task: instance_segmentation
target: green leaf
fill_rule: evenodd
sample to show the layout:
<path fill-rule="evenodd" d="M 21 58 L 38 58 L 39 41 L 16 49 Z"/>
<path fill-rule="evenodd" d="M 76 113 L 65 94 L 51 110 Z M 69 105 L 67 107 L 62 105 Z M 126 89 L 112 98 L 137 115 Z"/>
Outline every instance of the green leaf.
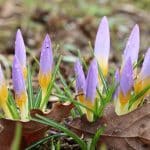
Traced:
<path fill-rule="evenodd" d="M 33 108 L 33 92 L 32 81 L 32 77 L 31 73 L 30 66 L 28 66 L 28 74 L 27 79 L 28 87 L 27 92 L 28 90 L 28 104 L 29 110 Z"/>
<path fill-rule="evenodd" d="M 70 89 L 65 80 L 61 74 L 59 70 L 58 73 L 58 74 L 63 85 L 64 91 L 68 98 L 68 101 L 73 102 L 74 100 L 73 95 L 72 97 L 72 93 Z M 82 116 L 82 112 L 79 106 L 75 104 L 76 107 L 80 115 L 81 116 Z"/>
<path fill-rule="evenodd" d="M 47 125 L 52 126 L 52 127 L 57 129 L 60 130 L 65 133 L 69 136 L 73 138 L 80 146 L 82 150 L 86 150 L 86 143 L 82 140 L 81 140 L 79 136 L 78 136 L 74 133 L 68 129 L 64 126 L 52 120 L 48 119 L 47 118 L 37 114 L 36 117 L 38 118 L 32 118 L 33 121 L 38 121 L 36 122 L 42 123 Z"/>
<path fill-rule="evenodd" d="M 64 136 L 67 134 L 60 133 L 59 134 L 51 135 L 44 138 L 36 142 L 25 149 L 26 150 L 33 150 L 33 148 L 34 148 L 43 143 L 44 143 L 53 138 L 62 137 L 60 136 Z"/>
<path fill-rule="evenodd" d="M 20 115 L 18 110 L 14 99 L 10 91 L 9 90 L 8 97 L 8 101 L 7 105 L 13 117 L 13 119 L 20 119 Z"/>
<path fill-rule="evenodd" d="M 39 108 L 40 106 L 41 101 L 42 97 L 42 91 L 40 87 L 34 99 L 33 104 L 33 108 Z"/>
<path fill-rule="evenodd" d="M 101 135 L 104 131 L 104 127 L 102 127 L 98 129 L 95 134 L 93 138 L 92 139 L 91 145 L 90 146 L 90 150 L 95 150 L 96 148 L 97 143 Z"/>
<path fill-rule="evenodd" d="M 129 110 L 134 103 L 138 100 L 140 99 L 138 98 L 142 98 L 143 95 L 150 89 L 150 85 L 148 85 L 148 86 L 143 89 L 143 90 L 136 94 L 132 96 L 130 100 L 129 99 L 129 103 L 128 110 Z"/>
<path fill-rule="evenodd" d="M 19 150 L 20 143 L 21 139 L 22 131 L 22 127 L 21 123 L 17 123 L 17 124 L 15 132 L 15 136 L 12 143 L 11 148 L 11 150 Z"/>

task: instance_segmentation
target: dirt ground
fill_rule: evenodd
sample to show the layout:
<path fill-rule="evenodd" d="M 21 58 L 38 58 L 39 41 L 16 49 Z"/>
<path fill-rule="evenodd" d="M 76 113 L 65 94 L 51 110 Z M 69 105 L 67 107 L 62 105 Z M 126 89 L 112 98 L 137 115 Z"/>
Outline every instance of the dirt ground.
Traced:
<path fill-rule="evenodd" d="M 86 59 L 90 58 L 91 52 L 90 42 L 93 47 L 97 29 L 102 16 L 107 16 L 109 21 L 111 36 L 111 49 L 110 62 L 120 62 L 121 54 L 125 46 L 127 39 L 132 28 L 135 24 L 139 24 L 140 27 L 141 39 L 140 51 L 142 55 L 147 49 L 150 44 L 150 39 L 148 38 L 150 31 L 150 24 L 149 11 L 150 5 L 147 0 L 138 1 L 134 0 L 101 0 L 97 1 L 89 0 L 36 0 L 27 0 L 23 1 L 19 0 L 0 0 L 0 61 L 3 67 L 6 71 L 6 75 L 9 79 L 10 75 L 10 69 L 11 63 L 13 58 L 15 34 L 17 29 L 21 27 L 29 56 L 28 57 L 29 62 L 33 63 L 33 56 L 39 57 L 41 43 L 46 33 L 50 34 L 52 41 L 54 49 L 58 49 L 58 53 L 63 54 L 63 59 L 64 63 L 72 64 L 75 60 L 77 55 L 77 49 L 81 50 L 82 56 Z M 33 65 L 35 69 L 37 65 Z M 69 72 L 67 70 L 67 75 Z"/>

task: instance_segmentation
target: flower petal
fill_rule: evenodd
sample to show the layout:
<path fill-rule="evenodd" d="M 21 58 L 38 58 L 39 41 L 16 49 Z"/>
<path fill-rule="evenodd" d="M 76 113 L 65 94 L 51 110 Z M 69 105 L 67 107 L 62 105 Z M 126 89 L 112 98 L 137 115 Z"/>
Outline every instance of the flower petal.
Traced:
<path fill-rule="evenodd" d="M 133 81 L 134 83 L 133 78 L 133 68 L 132 63 L 130 57 L 129 57 L 122 70 L 121 74 L 120 85 L 120 89 L 124 96 L 131 90 L 133 86 Z"/>
<path fill-rule="evenodd" d="M 26 67 L 26 51 L 24 42 L 21 31 L 20 30 L 19 28 L 16 34 L 15 49 L 15 55 L 17 56 L 20 63 L 22 67 Z"/>
<path fill-rule="evenodd" d="M 141 71 L 139 76 L 140 76 L 141 79 L 146 79 L 144 78 L 150 77 L 150 68 L 149 70 L 150 66 L 150 47 L 147 51 L 146 55 L 145 56 L 144 60 Z"/>
<path fill-rule="evenodd" d="M 49 35 L 47 34 L 42 45 L 40 60 L 40 73 L 46 74 L 51 72 L 53 63 L 53 59 L 52 48 L 51 41 Z"/>
<path fill-rule="evenodd" d="M 95 43 L 94 54 L 101 68 L 104 75 L 107 75 L 108 69 L 108 63 L 110 48 L 110 38 L 109 27 L 107 19 L 107 17 L 103 17 L 99 26 L 96 37 Z"/>
<path fill-rule="evenodd" d="M 85 89 L 86 91 L 85 84 L 85 77 L 82 66 L 79 60 L 77 60 L 74 66 L 74 70 L 76 75 L 76 90 L 79 94 L 79 92 L 84 92 L 85 95 Z"/>
<path fill-rule="evenodd" d="M 98 83 L 98 70 L 97 61 L 94 59 L 91 63 L 89 68 L 86 80 L 86 100 L 91 100 L 89 101 L 94 102 L 96 94 L 96 90 Z"/>
<path fill-rule="evenodd" d="M 14 59 L 12 69 L 12 78 L 14 90 L 16 94 L 23 94 L 21 93 L 25 91 L 25 82 L 23 76 L 22 69 L 21 71 L 21 66 L 19 62 L 18 57 L 15 56 Z"/>
<path fill-rule="evenodd" d="M 120 76 L 120 72 L 118 68 L 115 73 L 115 85 L 116 87 L 117 85 L 116 90 L 113 97 L 114 97 L 115 100 L 118 96 L 119 92 L 119 88 Z"/>
<path fill-rule="evenodd" d="M 123 56 L 123 65 L 124 65 L 130 56 L 131 60 L 132 64 L 138 63 L 137 62 L 139 50 L 140 39 L 139 26 L 136 24 L 133 29 L 130 35 L 125 48 Z"/>

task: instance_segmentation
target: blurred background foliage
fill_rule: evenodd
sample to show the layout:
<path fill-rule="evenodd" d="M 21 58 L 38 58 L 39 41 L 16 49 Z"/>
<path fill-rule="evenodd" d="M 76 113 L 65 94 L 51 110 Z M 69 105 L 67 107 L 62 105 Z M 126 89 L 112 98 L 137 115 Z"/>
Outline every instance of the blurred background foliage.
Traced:
<path fill-rule="evenodd" d="M 57 48 L 59 53 L 64 55 L 63 61 L 68 63 L 75 61 L 77 54 L 77 49 L 79 49 L 84 58 L 88 59 L 91 55 L 89 41 L 93 47 L 97 29 L 102 16 L 107 16 L 109 21 L 111 36 L 111 52 L 110 61 L 115 63 L 120 61 L 121 55 L 130 32 L 132 28 L 135 24 L 139 24 L 140 28 L 141 36 L 141 43 L 140 50 L 141 54 L 146 51 L 150 43 L 150 16 L 149 18 L 150 10 L 150 4 L 149 0 L 0 0 L 0 60 L 3 66 L 8 73 L 7 76 L 10 76 L 9 70 L 6 69 L 11 63 L 13 57 L 14 49 L 14 45 L 15 35 L 17 28 L 21 28 L 25 41 L 26 46 L 29 53 L 33 56 L 39 57 L 41 43 L 46 33 L 49 33 L 51 37 L 54 49 Z M 34 66 L 34 62 L 33 57 L 29 57 L 28 59 Z M 65 68 L 66 76 L 70 71 Z"/>

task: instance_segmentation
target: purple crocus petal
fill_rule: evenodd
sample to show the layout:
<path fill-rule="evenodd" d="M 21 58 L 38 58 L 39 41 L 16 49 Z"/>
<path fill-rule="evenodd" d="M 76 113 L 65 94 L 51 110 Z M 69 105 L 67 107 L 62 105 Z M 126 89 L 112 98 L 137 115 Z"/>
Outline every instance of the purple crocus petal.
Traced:
<path fill-rule="evenodd" d="M 144 79 L 148 77 L 150 77 L 150 68 L 149 70 L 150 66 L 150 47 L 147 51 L 146 55 L 145 56 L 144 60 L 140 74 L 140 78 Z"/>
<path fill-rule="evenodd" d="M 118 95 L 119 93 L 119 87 L 120 77 L 120 73 L 118 68 L 115 73 L 115 86 L 117 86 L 116 89 L 114 96 L 115 99 Z"/>
<path fill-rule="evenodd" d="M 1 65 L 0 66 L 0 85 L 1 87 L 4 83 L 4 79 L 5 81 L 4 76 Z"/>
<path fill-rule="evenodd" d="M 21 31 L 20 30 L 19 28 L 16 34 L 15 49 L 15 54 L 18 58 L 19 62 L 20 62 L 21 66 L 25 67 L 26 65 L 26 51 L 24 42 Z"/>
<path fill-rule="evenodd" d="M 16 94 L 23 94 L 21 93 L 25 91 L 25 82 L 23 76 L 22 69 L 21 71 L 21 66 L 17 57 L 15 55 L 12 68 L 12 78 L 14 90 Z"/>
<path fill-rule="evenodd" d="M 85 95 L 85 89 L 86 91 L 85 84 L 85 77 L 82 66 L 79 60 L 77 60 L 74 66 L 74 70 L 76 75 L 76 91 L 79 92 L 84 92 Z"/>
<path fill-rule="evenodd" d="M 108 63 L 109 54 L 110 50 L 110 40 L 109 25 L 107 19 L 108 18 L 104 16 L 101 21 L 98 29 L 96 37 L 94 50 L 94 54 L 99 64 L 102 69 L 102 71 L 105 70 L 107 70 L 107 68 L 103 68 L 103 67 L 107 67 Z M 103 73 L 105 74 L 104 71 Z"/>
<path fill-rule="evenodd" d="M 91 63 L 89 68 L 86 80 L 86 99 L 92 101 L 90 102 L 94 102 L 96 94 L 96 88 L 98 84 L 98 70 L 97 61 L 94 59 Z"/>
<path fill-rule="evenodd" d="M 123 93 L 125 95 L 132 89 L 133 85 L 133 68 L 131 60 L 131 58 L 129 57 L 123 68 L 121 73 L 120 84 L 120 89 Z"/>
<path fill-rule="evenodd" d="M 52 46 L 50 38 L 48 34 L 47 34 L 43 42 L 41 51 L 40 62 L 40 72 L 43 74 L 50 73 L 52 69 L 53 61 Z"/>
<path fill-rule="evenodd" d="M 125 48 L 123 56 L 123 65 L 124 65 L 126 61 L 127 61 L 130 56 L 132 63 L 133 64 L 135 64 L 137 62 L 139 50 L 140 40 L 139 26 L 136 24 L 133 29 L 130 35 Z"/>
<path fill-rule="evenodd" d="M 115 73 L 115 81 L 116 85 L 119 84 L 120 80 L 120 73 L 118 68 Z"/>

